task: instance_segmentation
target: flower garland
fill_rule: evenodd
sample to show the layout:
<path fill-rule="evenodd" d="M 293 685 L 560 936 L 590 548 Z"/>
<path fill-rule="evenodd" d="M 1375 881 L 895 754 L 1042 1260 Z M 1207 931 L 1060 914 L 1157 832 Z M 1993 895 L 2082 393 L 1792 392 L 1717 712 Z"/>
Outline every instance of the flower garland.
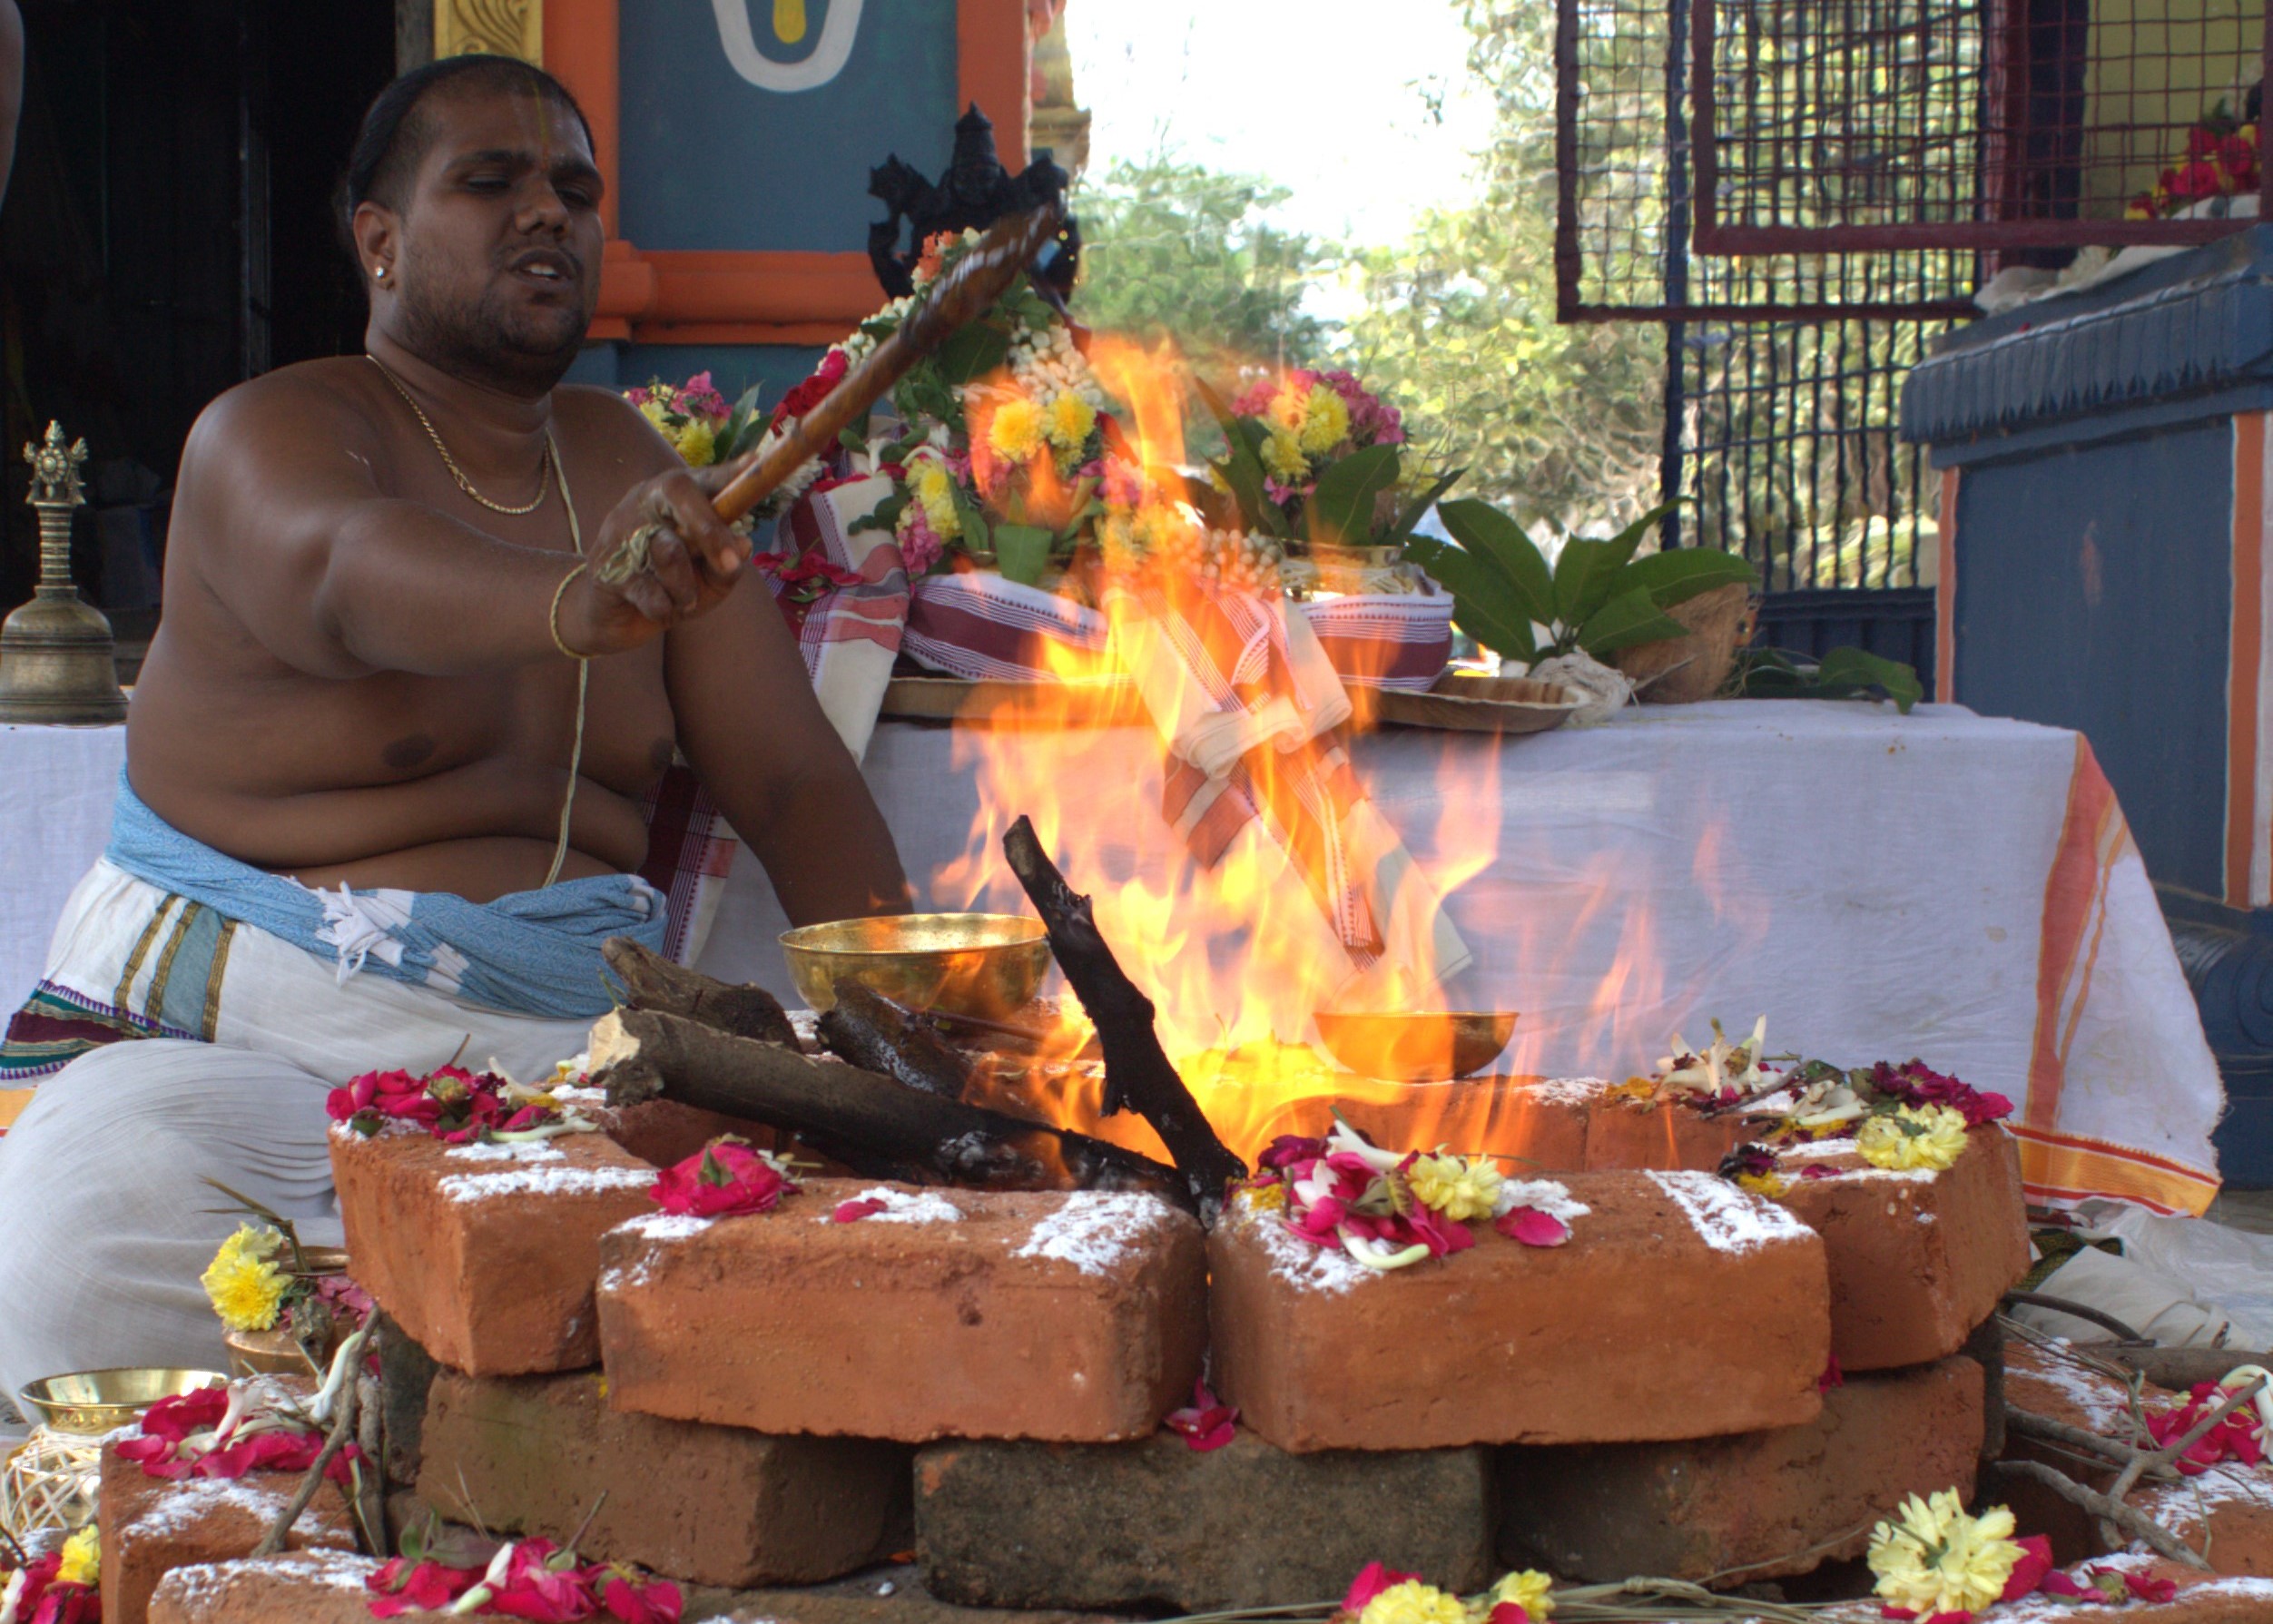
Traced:
<path fill-rule="evenodd" d="M 1801 1066 L 1793 1079 L 1800 1088 L 1790 1111 L 1770 1137 L 1784 1142 L 1806 1142 L 1854 1129 L 1857 1151 L 1869 1165 L 1884 1169 L 1944 1171 L 1964 1152 L 1970 1129 L 2004 1119 L 2012 1112 L 2012 1101 L 2000 1093 L 1982 1091 L 1914 1059 L 1898 1067 L 1883 1061 L 1869 1068 L 1843 1072 L 1816 1061 Z"/>
<path fill-rule="evenodd" d="M 790 1162 L 773 1152 L 755 1149 L 745 1140 L 729 1134 L 712 1141 L 704 1149 L 662 1171 L 648 1194 L 665 1213 L 705 1218 L 771 1211 L 783 1196 L 799 1192 Z"/>
<path fill-rule="evenodd" d="M 91 1524 L 72 1533 L 59 1548 L 8 1573 L 0 1590 L 0 1624 L 100 1624 L 102 1610 L 100 1591 L 102 1556 L 98 1529 Z"/>
<path fill-rule="evenodd" d="M 371 1298 L 350 1280 L 339 1274 L 316 1274 L 307 1269 L 294 1240 L 274 1225 L 246 1224 L 222 1243 L 200 1281 L 225 1327 L 240 1333 L 266 1332 L 282 1323 L 328 1342 L 341 1332 L 360 1327 L 372 1310 Z"/>
<path fill-rule="evenodd" d="M 1490 1590 L 1467 1598 L 1422 1582 L 1418 1575 L 1396 1571 L 1375 1560 L 1357 1574 L 1334 1617 L 1334 1624 L 1544 1624 L 1555 1609 L 1551 1576 L 1533 1570 L 1509 1571 Z"/>
<path fill-rule="evenodd" d="M 635 1570 L 615 1563 L 581 1564 L 576 1552 L 538 1536 L 501 1545 L 484 1566 L 455 1566 L 429 1557 L 416 1532 L 405 1535 L 405 1552 L 381 1566 L 366 1580 L 371 1616 L 384 1619 L 415 1610 L 435 1610 L 455 1615 L 504 1616 L 546 1624 L 576 1624 L 603 1616 L 629 1624 L 677 1624 L 684 1607 L 681 1590 L 668 1580 L 644 1580 Z"/>
<path fill-rule="evenodd" d="M 403 1070 L 364 1073 L 327 1096 L 328 1117 L 367 1137 L 379 1134 L 391 1122 L 408 1123 L 452 1147 L 476 1143 L 532 1143 L 566 1135 L 596 1132 L 599 1126 L 560 1102 L 552 1088 L 518 1084 L 494 1071 L 477 1074 L 453 1064 L 417 1078 Z"/>
<path fill-rule="evenodd" d="M 1461 1156 L 1440 1148 L 1436 1153 L 1385 1151 L 1344 1121 L 1324 1139 L 1281 1136 L 1259 1156 L 1260 1171 L 1248 1186 L 1264 1205 L 1283 1206 L 1287 1231 L 1321 1249 L 1340 1250 L 1367 1267 L 1382 1272 L 1467 1250 L 1477 1243 L 1468 1223 L 1489 1217 L 1499 1233 L 1529 1246 L 1555 1246 L 1569 1240 L 1571 1220 L 1590 1211 L 1554 1181 L 1507 1179 L 1488 1159 Z"/>

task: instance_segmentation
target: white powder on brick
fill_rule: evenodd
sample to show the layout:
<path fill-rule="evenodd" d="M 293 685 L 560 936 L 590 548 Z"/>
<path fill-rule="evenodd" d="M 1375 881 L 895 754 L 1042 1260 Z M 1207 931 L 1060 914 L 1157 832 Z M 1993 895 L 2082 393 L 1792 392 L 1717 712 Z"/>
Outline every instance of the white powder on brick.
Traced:
<path fill-rule="evenodd" d="M 1157 1197 L 1147 1194 L 1083 1191 L 1067 1196 L 1063 1206 L 1037 1223 L 1028 1239 L 1014 1255 L 1020 1257 L 1042 1257 L 1072 1264 L 1087 1275 L 1110 1272 L 1135 1253 L 1143 1240 L 1170 1220 L 1173 1209 Z"/>
<path fill-rule="evenodd" d="M 172 1570 L 160 1581 L 158 1595 L 174 1598 L 194 1609 L 202 1609 L 224 1592 L 234 1580 L 246 1576 L 296 1578 L 329 1589 L 360 1593 L 367 1589 L 366 1580 L 379 1566 L 376 1561 L 347 1552 L 328 1550 L 288 1554 L 269 1558 L 185 1566 Z"/>
<path fill-rule="evenodd" d="M 1526 1180 L 1503 1178 L 1495 1206 L 1495 1215 L 1503 1215 L 1519 1207 L 1535 1208 L 1569 1225 L 1590 1213 L 1591 1207 L 1572 1198 L 1567 1186 L 1553 1180 Z"/>
<path fill-rule="evenodd" d="M 604 1166 L 546 1166 L 514 1168 L 494 1173 L 448 1175 L 439 1181 L 438 1189 L 448 1200 L 463 1203 L 523 1194 L 543 1196 L 575 1195 L 652 1186 L 656 1177 L 653 1169 Z"/>
<path fill-rule="evenodd" d="M 649 1240 L 668 1241 L 688 1239 L 707 1230 L 718 1220 L 709 1217 L 658 1211 L 635 1217 L 616 1226 L 615 1233 L 629 1233 Z"/>
<path fill-rule="evenodd" d="M 1560 1105 L 1585 1105 L 1598 1100 L 1612 1086 L 1605 1079 L 1595 1078 L 1550 1078 L 1524 1086 L 1519 1090 L 1522 1095 L 1543 1103 Z"/>
<path fill-rule="evenodd" d="M 127 1533 L 135 1537 L 162 1538 L 180 1533 L 222 1510 L 236 1510 L 265 1529 L 287 1505 L 291 1491 L 280 1491 L 251 1480 L 230 1481 L 206 1478 L 187 1478 L 175 1482 L 128 1525 Z"/>
<path fill-rule="evenodd" d="M 1745 1254 L 1776 1244 L 1808 1237 L 1813 1232 L 1781 1206 L 1745 1191 L 1715 1174 L 1692 1171 L 1650 1172 L 1646 1175 L 1679 1206 L 1697 1235 L 1713 1250 L 1732 1254 Z"/>
<path fill-rule="evenodd" d="M 2105 1434 L 2127 1440 L 2130 1434 L 2131 1423 L 2127 1395 L 2111 1379 L 2083 1369 L 2052 1353 L 2033 1349 L 2015 1356 L 2007 1373 L 2012 1383 L 2040 1383 L 2050 1387 L 2076 1407 L 2091 1429 Z"/>
<path fill-rule="evenodd" d="M 1296 1235 L 1285 1225 L 1282 1211 L 1257 1208 L 1244 1190 L 1235 1197 L 1233 1214 L 1227 1221 L 1241 1223 L 1256 1237 L 1271 1265 L 1273 1274 L 1299 1289 L 1341 1294 L 1377 1273 L 1355 1262 L 1343 1250 L 1319 1247 Z"/>
<path fill-rule="evenodd" d="M 445 1152 L 445 1160 L 486 1163 L 544 1164 L 566 1162 L 566 1153 L 548 1143 L 536 1142 L 525 1144 L 475 1144 L 454 1147 Z"/>
<path fill-rule="evenodd" d="M 861 1222 L 918 1224 L 959 1221 L 964 1216 L 961 1210 L 942 1196 L 930 1192 L 908 1193 L 877 1186 L 861 1192 L 855 1200 L 883 1202 L 882 1209 L 865 1216 Z M 820 1215 L 819 1222 L 834 1223 L 834 1208 Z"/>

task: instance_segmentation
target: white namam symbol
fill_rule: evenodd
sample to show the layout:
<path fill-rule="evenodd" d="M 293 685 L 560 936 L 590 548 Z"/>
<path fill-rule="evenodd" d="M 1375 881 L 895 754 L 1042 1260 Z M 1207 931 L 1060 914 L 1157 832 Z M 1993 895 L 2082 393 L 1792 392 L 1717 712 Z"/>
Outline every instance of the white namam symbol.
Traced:
<path fill-rule="evenodd" d="M 767 57 L 758 47 L 751 15 L 753 0 L 713 0 L 723 49 L 731 66 L 747 82 L 762 89 L 783 94 L 808 90 L 828 84 L 841 74 L 850 55 L 861 19 L 863 0 L 829 0 L 825 21 L 809 54 L 793 62 Z M 772 31 L 781 43 L 794 45 L 804 38 L 806 0 L 772 0 Z"/>

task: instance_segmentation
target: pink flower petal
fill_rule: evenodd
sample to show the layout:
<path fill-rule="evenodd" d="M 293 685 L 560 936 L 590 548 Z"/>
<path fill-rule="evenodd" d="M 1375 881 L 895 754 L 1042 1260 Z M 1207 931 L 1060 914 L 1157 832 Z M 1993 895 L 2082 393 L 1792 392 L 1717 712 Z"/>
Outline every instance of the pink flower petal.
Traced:
<path fill-rule="evenodd" d="M 1419 1575 L 1389 1570 L 1379 1560 L 1368 1563 L 1355 1577 L 1343 1602 L 1343 1611 L 1354 1615 L 1363 1610 L 1365 1605 L 1392 1585 L 1418 1579 Z"/>
<path fill-rule="evenodd" d="M 1501 1235 L 1529 1246 L 1540 1247 L 1560 1246 L 1570 1239 L 1570 1227 L 1561 1220 L 1536 1207 L 1517 1206 L 1495 1220 L 1494 1228 Z"/>
<path fill-rule="evenodd" d="M 871 1197 L 864 1197 L 843 1201 L 831 1214 L 831 1222 L 840 1224 L 853 1223 L 887 1209 L 887 1202 Z"/>

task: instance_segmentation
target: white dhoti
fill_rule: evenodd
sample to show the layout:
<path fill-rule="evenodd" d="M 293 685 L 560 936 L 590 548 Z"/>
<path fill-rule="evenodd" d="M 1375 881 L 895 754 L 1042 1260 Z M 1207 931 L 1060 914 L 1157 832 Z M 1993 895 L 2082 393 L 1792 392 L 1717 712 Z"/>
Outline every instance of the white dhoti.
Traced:
<path fill-rule="evenodd" d="M 585 1046 L 589 1019 L 553 1019 L 505 1013 L 369 972 L 342 976 L 337 964 L 137 879 L 105 860 L 76 889 L 54 937 L 40 998 L 54 1009 L 80 1009 L 119 1029 L 150 1033 L 85 1052 L 38 1085 L 0 1146 L 0 1381 L 8 1395 L 42 1375 L 127 1364 L 222 1368 L 221 1330 L 198 1280 L 220 1244 L 241 1219 L 211 1178 L 294 1221 L 309 1242 L 338 1244 L 326 1137 L 326 1093 L 369 1069 L 432 1070 L 456 1058 L 525 1078 L 543 1075 Z"/>

